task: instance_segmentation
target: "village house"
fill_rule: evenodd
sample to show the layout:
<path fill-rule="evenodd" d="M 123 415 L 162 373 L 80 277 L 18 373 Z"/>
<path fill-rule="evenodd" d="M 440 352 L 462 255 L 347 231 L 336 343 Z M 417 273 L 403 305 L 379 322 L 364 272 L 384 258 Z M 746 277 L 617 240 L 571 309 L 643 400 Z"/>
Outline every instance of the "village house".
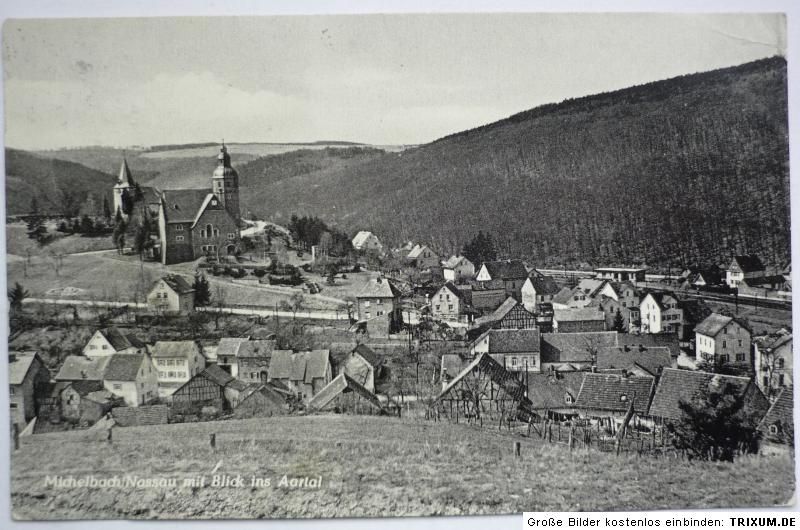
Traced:
<path fill-rule="evenodd" d="M 715 287 L 723 284 L 723 271 L 716 266 L 700 267 L 695 266 L 684 270 L 681 276 L 682 281 L 681 286 L 682 289 L 690 289 L 701 290 L 710 287 Z"/>
<path fill-rule="evenodd" d="M 588 306 L 600 293 L 607 284 L 608 280 L 600 280 L 593 278 L 582 278 L 574 288 L 564 287 L 554 296 L 552 301 L 554 309 L 582 308 Z"/>
<path fill-rule="evenodd" d="M 127 406 L 136 407 L 149 403 L 158 397 L 158 390 L 157 373 L 151 358 L 148 354 L 114 354 L 93 359 L 81 356 L 70 356 L 66 358 L 55 378 L 55 382 L 81 383 L 94 381 L 102 382 L 103 388 L 118 397 L 122 398 Z"/>
<path fill-rule="evenodd" d="M 30 351 L 16 352 L 11 351 L 8 357 L 9 361 L 10 405 L 10 417 L 12 424 L 17 426 L 20 431 L 37 415 L 37 399 L 47 387 L 50 380 L 50 373 L 38 353 Z"/>
<path fill-rule="evenodd" d="M 619 346 L 609 346 L 598 348 L 595 367 L 598 371 L 611 370 L 620 370 L 628 374 L 644 377 L 658 377 L 663 369 L 674 365 L 674 360 L 668 347 L 635 347 L 628 345 Z"/>
<path fill-rule="evenodd" d="M 632 267 L 602 267 L 594 269 L 595 277 L 602 280 L 609 280 L 617 282 L 631 282 L 634 286 L 644 282 L 646 278 L 646 268 Z"/>
<path fill-rule="evenodd" d="M 129 354 L 144 354 L 147 350 L 146 345 L 131 334 L 124 333 L 115 327 L 111 327 L 97 330 L 92 336 L 82 350 L 84 356 L 91 359 L 120 353 Z"/>
<path fill-rule="evenodd" d="M 502 280 L 493 280 L 491 281 L 479 282 L 475 281 L 471 282 L 470 297 L 472 307 L 476 310 L 482 312 L 491 312 L 498 308 L 509 296 L 505 288 Z"/>
<path fill-rule="evenodd" d="M 531 408 L 536 415 L 543 419 L 563 421 L 576 415 L 575 404 L 586 372 L 548 372 L 546 373 L 530 374 L 526 376 L 527 384 L 527 396 L 531 403 Z"/>
<path fill-rule="evenodd" d="M 216 365 L 208 365 L 172 392 L 170 399 L 173 410 L 178 413 L 185 414 L 199 414 L 203 408 L 213 408 L 215 413 L 227 411 L 232 408 L 231 398 L 238 397 L 238 390 L 234 390 L 233 397 L 227 389 L 236 379 Z"/>
<path fill-rule="evenodd" d="M 499 261 L 484 262 L 474 278 L 480 284 L 482 288 L 489 288 L 489 282 L 502 282 L 502 286 L 505 290 L 507 296 L 513 296 L 516 300 L 521 300 L 521 290 L 523 285 L 528 277 L 528 272 L 522 261 L 518 260 L 503 260 Z"/>
<path fill-rule="evenodd" d="M 413 249 L 406 255 L 406 260 L 410 266 L 422 270 L 426 270 L 440 266 L 440 257 L 426 245 L 415 245 Z"/>
<path fill-rule="evenodd" d="M 46 405 L 39 408 L 38 422 L 46 421 L 59 422 L 63 420 L 84 425 L 91 425 L 107 414 L 113 406 L 124 406 L 124 400 L 105 389 L 101 381 L 77 381 L 73 382 L 60 382 L 52 383 L 47 394 Z"/>
<path fill-rule="evenodd" d="M 465 282 L 474 277 L 475 273 L 475 267 L 473 263 L 465 257 L 460 255 L 451 257 L 447 260 L 442 262 L 442 267 L 444 280 L 458 284 Z"/>
<path fill-rule="evenodd" d="M 759 422 L 758 429 L 762 436 L 762 443 L 767 441 L 767 444 L 776 444 L 794 447 L 793 401 L 793 388 L 790 386 L 780 390 L 776 398 L 761 421 Z"/>
<path fill-rule="evenodd" d="M 791 333 L 774 334 L 752 338 L 754 359 L 755 380 L 762 392 L 770 399 L 774 398 L 784 388 L 793 386 L 793 337 Z"/>
<path fill-rule="evenodd" d="M 332 369 L 329 350 L 316 350 L 304 352 L 293 352 L 289 350 L 274 350 L 272 356 L 269 373 L 269 381 L 277 381 L 287 386 L 301 401 L 306 403 L 332 380 Z"/>
<path fill-rule="evenodd" d="M 624 417 L 632 405 L 634 414 L 640 417 L 647 416 L 651 399 L 655 386 L 655 378 L 651 376 L 646 377 L 598 373 L 585 373 L 576 402 L 576 407 L 582 416 L 593 418 L 618 417 Z"/>
<path fill-rule="evenodd" d="M 599 332 L 606 331 L 606 323 L 604 313 L 595 307 L 584 307 L 582 308 L 554 309 L 553 324 L 553 331 L 559 333 Z"/>
<path fill-rule="evenodd" d="M 745 279 L 754 279 L 766 276 L 766 269 L 758 256 L 752 255 L 741 255 L 739 256 L 734 256 L 725 271 L 725 283 L 732 288 L 737 288 L 742 284 Z"/>
<path fill-rule="evenodd" d="M 458 320 L 463 316 L 472 316 L 472 310 L 465 298 L 461 290 L 457 288 L 454 283 L 448 281 L 435 293 L 430 300 L 430 312 L 433 317 L 448 320 Z"/>
<path fill-rule="evenodd" d="M 744 407 L 740 412 L 746 418 L 762 418 L 768 409 L 769 403 L 757 386 L 751 382 L 750 378 L 719 374 L 709 372 L 664 368 L 656 388 L 650 407 L 649 415 L 665 422 L 680 422 L 684 418 L 680 403 L 691 403 L 693 399 L 701 398 L 706 393 L 721 392 L 730 387 L 735 396 L 744 400 Z"/>
<path fill-rule="evenodd" d="M 341 358 L 337 359 L 337 374 L 346 374 L 365 388 L 371 392 L 375 392 L 376 383 L 381 377 L 383 373 L 384 363 L 384 358 L 376 353 L 370 348 L 364 344 L 359 344 Z"/>
<path fill-rule="evenodd" d="M 171 264 L 195 260 L 203 256 L 217 257 L 236 254 L 239 249 L 241 217 L 239 207 L 239 191 L 238 174 L 232 166 L 226 146 L 223 143 L 218 158 L 218 165 L 211 176 L 211 189 L 196 189 L 162 190 L 158 220 L 162 264 Z"/>
<path fill-rule="evenodd" d="M 368 282 L 360 292 L 356 295 L 358 315 L 359 320 L 367 322 L 367 330 L 371 336 L 386 337 L 391 333 L 398 331 L 402 324 L 402 314 L 400 302 L 400 290 L 388 279 L 379 277 Z"/>
<path fill-rule="evenodd" d="M 635 349 L 667 348 L 673 361 L 681 354 L 680 342 L 679 337 L 675 334 L 661 333 L 663 334 L 639 334 L 617 333 L 617 342 L 619 346 L 628 346 Z"/>
<path fill-rule="evenodd" d="M 524 306 L 529 312 L 534 313 L 536 309 L 537 305 L 544 303 L 552 303 L 554 297 L 560 290 L 559 286 L 552 277 L 543 275 L 534 270 L 525 280 L 521 289 L 521 301 Z"/>
<path fill-rule="evenodd" d="M 490 327 L 494 329 L 532 329 L 537 327 L 537 320 L 536 315 L 532 314 L 515 299 L 509 296 L 495 311 L 488 315 L 481 317 L 475 321 L 476 326 L 481 327 Z"/>
<path fill-rule="evenodd" d="M 167 397 L 177 389 L 206 367 L 206 360 L 198 343 L 192 340 L 185 340 L 181 341 L 157 341 L 152 349 L 152 357 L 157 369 L 158 391 L 160 397 Z"/>
<path fill-rule="evenodd" d="M 477 357 L 484 353 L 488 354 L 496 361 L 507 370 L 513 372 L 541 372 L 540 347 L 540 335 L 538 329 L 490 329 L 477 338 L 470 346 L 469 350 L 471 357 Z"/>
<path fill-rule="evenodd" d="M 684 319 L 683 310 L 677 298 L 673 295 L 668 293 L 654 292 L 648 292 L 642 299 L 640 306 L 640 333 L 676 333 L 680 336 L 683 336 L 683 329 Z"/>
<path fill-rule="evenodd" d="M 347 412 L 356 414 L 373 413 L 381 414 L 385 412 L 384 407 L 376 395 L 346 373 L 341 373 L 310 399 L 308 406 L 309 410 L 327 410 L 339 412 Z"/>
<path fill-rule="evenodd" d="M 290 412 L 291 406 L 286 397 L 277 387 L 269 383 L 263 384 L 250 384 L 244 392 L 238 397 L 238 402 L 233 409 L 233 417 L 237 419 L 265 417 L 269 417 L 277 415 L 283 415 Z"/>
<path fill-rule="evenodd" d="M 276 349 L 277 341 L 273 340 L 268 340 L 252 339 L 240 343 L 236 352 L 236 357 L 238 368 L 238 378 L 245 383 L 266 383 L 268 380 L 268 374 L 272 353 Z"/>
<path fill-rule="evenodd" d="M 359 231 L 352 241 L 353 248 L 357 251 L 368 252 L 380 254 L 383 252 L 383 246 L 377 236 L 371 232 L 367 231 Z"/>
<path fill-rule="evenodd" d="M 222 337 L 217 346 L 215 354 L 215 364 L 222 369 L 227 372 L 233 377 L 239 377 L 238 356 L 238 349 L 241 344 L 250 340 L 249 337 Z"/>
<path fill-rule="evenodd" d="M 194 304 L 195 290 L 191 284 L 180 275 L 171 274 L 163 277 L 154 283 L 147 295 L 147 303 L 149 308 L 157 313 L 166 314 L 186 314 L 194 311 Z"/>
<path fill-rule="evenodd" d="M 541 333 L 541 371 L 568 371 L 589 370 L 596 363 L 596 359 L 599 349 L 605 347 L 618 347 L 618 333 L 613 331 L 606 331 L 602 332 L 566 333 Z"/>
<path fill-rule="evenodd" d="M 751 360 L 751 334 L 748 328 L 732 317 L 713 313 L 699 324 L 695 329 L 696 361 L 710 363 L 714 365 L 731 365 L 741 369 L 750 371 L 752 367 Z"/>

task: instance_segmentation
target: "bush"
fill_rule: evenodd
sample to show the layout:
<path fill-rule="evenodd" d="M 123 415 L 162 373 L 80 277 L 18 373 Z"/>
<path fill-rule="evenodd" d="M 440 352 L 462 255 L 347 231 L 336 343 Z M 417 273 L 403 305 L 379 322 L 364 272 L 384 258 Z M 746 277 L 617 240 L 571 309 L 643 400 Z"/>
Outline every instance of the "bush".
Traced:
<path fill-rule="evenodd" d="M 260 279 L 264 277 L 267 273 L 267 268 L 265 267 L 258 267 L 253 270 L 253 274 L 258 278 Z"/>

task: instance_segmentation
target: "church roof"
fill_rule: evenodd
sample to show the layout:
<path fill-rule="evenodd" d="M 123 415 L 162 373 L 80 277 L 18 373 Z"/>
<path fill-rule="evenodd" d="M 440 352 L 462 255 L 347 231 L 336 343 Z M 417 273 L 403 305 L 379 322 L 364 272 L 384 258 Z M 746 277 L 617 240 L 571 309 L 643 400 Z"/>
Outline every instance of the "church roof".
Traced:
<path fill-rule="evenodd" d="M 134 184 L 132 177 L 126 158 L 123 157 L 123 160 L 121 164 L 117 184 L 125 186 L 126 185 L 130 186 Z"/>
<path fill-rule="evenodd" d="M 168 223 L 193 223 L 199 211 L 203 206 L 208 196 L 212 194 L 210 189 L 183 189 L 179 190 L 163 190 L 162 199 L 165 215 L 165 221 Z"/>

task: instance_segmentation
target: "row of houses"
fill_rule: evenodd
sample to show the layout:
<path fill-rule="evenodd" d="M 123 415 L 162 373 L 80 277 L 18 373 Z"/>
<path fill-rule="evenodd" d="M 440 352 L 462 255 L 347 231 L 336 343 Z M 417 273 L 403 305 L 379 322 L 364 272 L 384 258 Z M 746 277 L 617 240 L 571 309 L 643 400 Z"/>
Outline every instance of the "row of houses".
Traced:
<path fill-rule="evenodd" d="M 528 421 L 580 419 L 594 423 L 619 427 L 625 417 L 634 414 L 637 423 L 675 424 L 684 420 L 681 405 L 708 394 L 728 389 L 743 402 L 742 415 L 762 432 L 767 441 L 782 444 L 793 444 L 792 387 L 783 388 L 771 403 L 751 378 L 663 367 L 656 375 L 647 371 L 632 372 L 614 367 L 588 372 L 558 372 L 531 374 L 524 379 L 515 376 L 489 354 L 483 353 L 464 366 L 454 377 L 446 382 L 432 405 L 440 414 L 449 417 L 460 414 L 469 417 L 524 419 Z"/>
<path fill-rule="evenodd" d="M 278 349 L 276 341 L 244 338 L 223 338 L 216 347 L 202 346 L 196 341 L 159 341 L 149 346 L 116 328 L 107 328 L 96 331 L 86 344 L 81 355 L 67 357 L 53 376 L 37 352 L 11 352 L 11 420 L 22 428 L 37 416 L 54 422 L 69 421 L 89 426 L 116 407 L 138 408 L 160 403 L 174 405 L 184 414 L 189 408 L 196 413 L 204 407 L 212 407 L 218 411 L 231 411 L 247 398 L 250 407 L 263 400 L 270 401 L 264 410 L 272 412 L 278 395 L 284 395 L 282 410 L 305 406 L 338 375 L 345 374 L 365 392 L 374 393 L 376 384 L 383 374 L 383 359 L 364 344 L 339 349 L 333 356 L 328 349 L 298 352 Z M 344 390 L 350 393 L 352 383 Z"/>

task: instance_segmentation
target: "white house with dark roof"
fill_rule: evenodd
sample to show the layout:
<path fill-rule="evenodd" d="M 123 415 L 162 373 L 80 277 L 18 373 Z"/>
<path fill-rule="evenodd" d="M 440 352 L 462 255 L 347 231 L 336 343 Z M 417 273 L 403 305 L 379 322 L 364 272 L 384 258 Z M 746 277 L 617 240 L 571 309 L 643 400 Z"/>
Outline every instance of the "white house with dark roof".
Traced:
<path fill-rule="evenodd" d="M 400 291 L 391 280 L 379 277 L 369 281 L 356 296 L 358 316 L 359 320 L 366 322 L 368 333 L 377 336 L 387 336 L 393 331 L 399 328 L 402 322 L 402 317 L 400 303 Z"/>
<path fill-rule="evenodd" d="M 161 397 L 169 396 L 179 387 L 205 368 L 206 360 L 198 343 L 192 340 L 185 340 L 181 341 L 157 341 L 152 349 L 152 357 L 157 369 L 158 391 Z"/>
<path fill-rule="evenodd" d="M 732 288 L 738 288 L 746 279 L 750 280 L 766 276 L 766 269 L 758 256 L 752 255 L 739 255 L 733 257 L 725 270 L 725 283 Z"/>
<path fill-rule="evenodd" d="M 135 407 L 150 402 L 158 397 L 157 371 L 148 354 L 132 354 L 124 353 L 97 357 L 93 359 L 81 356 L 68 356 L 65 360 L 55 378 L 56 382 L 84 383 L 94 381 L 102 382 L 104 388 L 115 395 L 124 399 L 127 406 Z"/>
<path fill-rule="evenodd" d="M 555 296 L 561 289 L 552 277 L 540 274 L 534 271 L 524 282 L 521 288 L 521 302 L 529 312 L 535 312 L 537 305 L 543 303 L 552 303 Z"/>
<path fill-rule="evenodd" d="M 736 366 L 745 369 L 751 369 L 751 334 L 747 327 L 732 317 L 716 313 L 712 313 L 695 328 L 695 338 L 696 360 L 700 362 L 708 362 L 717 365 L 724 364 Z"/>
<path fill-rule="evenodd" d="M 410 265 L 418 269 L 424 270 L 439 266 L 440 260 L 439 255 L 426 245 L 415 245 L 406 257 L 406 259 Z"/>
<path fill-rule="evenodd" d="M 430 312 L 433 317 L 448 320 L 457 320 L 463 315 L 471 314 L 471 307 L 462 291 L 457 288 L 454 283 L 448 281 L 430 298 Z"/>
<path fill-rule="evenodd" d="M 383 246 L 377 236 L 373 233 L 369 231 L 359 231 L 352 241 L 353 248 L 358 251 L 382 253 L 383 249 Z"/>
<path fill-rule="evenodd" d="M 760 388 L 768 398 L 774 399 L 782 389 L 793 386 L 793 337 L 791 333 L 780 333 L 752 338 L 754 359 L 755 379 Z"/>
<path fill-rule="evenodd" d="M 183 276 L 172 274 L 161 278 L 154 283 L 147 295 L 147 301 L 148 307 L 157 312 L 167 314 L 185 314 L 194 310 L 194 301 L 195 289 Z"/>
<path fill-rule="evenodd" d="M 679 301 L 675 296 L 669 293 L 655 292 L 648 292 L 642 299 L 639 306 L 640 310 L 640 331 L 643 333 L 677 333 L 679 337 L 683 335 L 684 313 Z"/>
<path fill-rule="evenodd" d="M 470 279 L 474 277 L 475 273 L 475 265 L 465 257 L 460 255 L 451 257 L 447 260 L 442 262 L 443 278 L 444 276 L 445 281 L 449 281 L 457 284 Z"/>
<path fill-rule="evenodd" d="M 501 282 L 508 296 L 514 296 L 517 300 L 521 300 L 521 290 L 523 285 L 528 277 L 528 272 L 522 261 L 518 260 L 501 260 L 497 261 L 483 262 L 474 279 L 483 286 L 496 282 Z"/>
<path fill-rule="evenodd" d="M 96 358 L 120 353 L 131 354 L 142 354 L 147 352 L 146 345 L 131 334 L 123 332 L 115 327 L 110 327 L 97 330 L 92 336 L 82 350 L 83 355 L 88 358 Z"/>

